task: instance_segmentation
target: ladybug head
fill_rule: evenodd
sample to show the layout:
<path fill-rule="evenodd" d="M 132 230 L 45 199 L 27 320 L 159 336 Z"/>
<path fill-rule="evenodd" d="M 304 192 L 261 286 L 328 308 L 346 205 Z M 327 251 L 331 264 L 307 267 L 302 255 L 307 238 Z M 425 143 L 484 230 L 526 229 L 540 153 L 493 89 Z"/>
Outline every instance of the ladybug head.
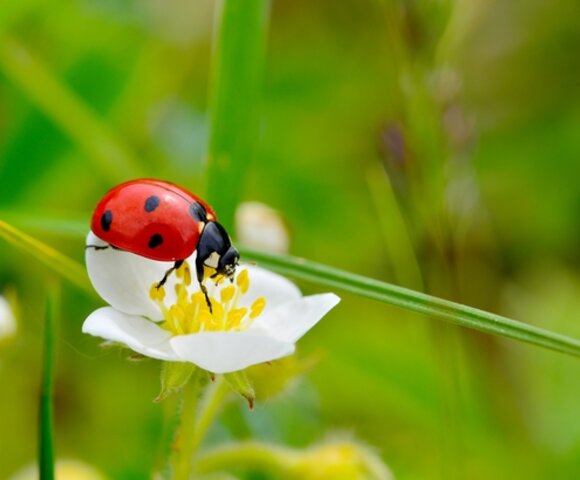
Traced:
<path fill-rule="evenodd" d="M 196 267 L 198 280 L 201 284 L 204 279 L 204 266 L 215 269 L 215 273 L 210 278 L 214 278 L 221 275 L 226 277 L 232 279 L 239 261 L 239 253 L 232 245 L 227 233 L 222 225 L 214 221 L 210 221 L 205 226 L 198 242 L 197 249 Z"/>
<path fill-rule="evenodd" d="M 232 245 L 219 257 L 218 264 L 216 269 L 217 273 L 225 276 L 229 278 L 232 278 L 238 265 L 240 256 L 238 251 Z"/>

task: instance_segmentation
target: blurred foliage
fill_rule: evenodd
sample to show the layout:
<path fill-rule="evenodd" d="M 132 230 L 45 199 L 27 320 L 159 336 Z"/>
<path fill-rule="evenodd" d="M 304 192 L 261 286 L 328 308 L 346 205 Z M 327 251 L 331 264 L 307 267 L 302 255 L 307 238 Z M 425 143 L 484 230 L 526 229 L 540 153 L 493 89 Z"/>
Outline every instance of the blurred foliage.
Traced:
<path fill-rule="evenodd" d="M 579 224 L 580 124 L 580 21 L 575 0 L 429 1 L 384 0 L 320 2 L 275 0 L 271 6 L 258 144 L 241 190 L 243 200 L 261 201 L 282 212 L 291 231 L 291 253 L 366 275 L 412 287 L 579 337 L 580 285 Z M 80 262 L 91 209 L 109 186 L 136 173 L 173 180 L 195 191 L 203 190 L 209 133 L 208 102 L 214 7 L 212 0 L 8 0 L 0 5 L 0 216 Z M 580 473 L 580 414 L 577 409 L 579 364 L 574 358 L 434 323 L 422 317 L 344 294 L 341 305 L 298 345 L 303 355 L 324 352 L 318 364 L 284 394 L 257 404 L 253 413 L 241 402 L 231 403 L 208 440 L 256 438 L 300 447 L 320 440 L 328 429 L 347 430 L 375 446 L 398 479 L 451 478 L 576 478 Z M 159 388 L 159 365 L 155 362 L 126 363 L 125 355 L 99 349 L 96 341 L 79 333 L 82 320 L 101 303 L 69 283 L 63 289 L 55 389 L 56 455 L 88 461 L 110 478 L 147 478 L 160 451 L 164 411 L 173 405 L 152 403 Z M 41 366 L 43 305 L 48 269 L 2 240 L 0 247 L 0 288 L 18 291 L 18 335 L 0 346 L 0 478 L 6 478 L 35 459 L 36 415 Z"/>

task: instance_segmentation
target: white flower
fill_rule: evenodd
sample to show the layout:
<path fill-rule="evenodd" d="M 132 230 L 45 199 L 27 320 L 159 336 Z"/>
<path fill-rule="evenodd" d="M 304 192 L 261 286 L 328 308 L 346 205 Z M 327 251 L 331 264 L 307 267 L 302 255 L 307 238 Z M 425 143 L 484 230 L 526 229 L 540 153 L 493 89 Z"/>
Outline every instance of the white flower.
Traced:
<path fill-rule="evenodd" d="M 12 309 L 5 297 L 0 295 L 0 340 L 10 337 L 14 335 L 16 331 L 16 322 L 14 314 Z"/>
<path fill-rule="evenodd" d="M 167 361 L 190 362 L 213 373 L 226 373 L 240 370 L 252 365 L 277 359 L 292 354 L 295 349 L 295 343 L 341 300 L 331 293 L 303 297 L 297 287 L 285 278 L 255 266 L 240 266 L 234 283 L 225 280 L 217 286 L 206 280 L 212 302 L 213 313 L 210 313 L 196 280 L 191 278 L 189 267 L 190 259 L 176 272 L 171 275 L 165 286 L 159 289 L 154 287 L 173 263 L 153 261 L 124 251 L 112 249 L 98 250 L 89 247 L 86 251 L 86 262 L 89 276 L 96 290 L 111 306 L 101 308 L 90 314 L 83 324 L 83 332 L 122 344 L 143 355 Z M 87 245 L 105 245 L 91 232 L 87 239 Z"/>

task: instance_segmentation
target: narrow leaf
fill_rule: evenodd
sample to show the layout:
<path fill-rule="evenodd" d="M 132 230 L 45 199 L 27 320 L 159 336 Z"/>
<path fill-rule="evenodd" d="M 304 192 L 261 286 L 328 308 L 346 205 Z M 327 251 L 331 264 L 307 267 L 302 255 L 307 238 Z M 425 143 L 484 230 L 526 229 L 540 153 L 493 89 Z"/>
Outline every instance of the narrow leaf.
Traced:
<path fill-rule="evenodd" d="M 455 324 L 487 333 L 513 339 L 580 357 L 580 340 L 553 332 L 468 306 L 442 299 L 384 282 L 348 272 L 300 258 L 266 253 L 245 248 L 241 250 L 245 259 L 255 261 L 282 274 L 345 291 L 384 303 L 420 313 Z"/>
<path fill-rule="evenodd" d="M 60 275 L 90 294 L 94 294 L 94 291 L 89 282 L 85 270 L 82 265 L 53 248 L 15 228 L 2 220 L 0 220 L 0 238 L 4 238 L 7 242 L 24 252 L 31 255 Z"/>
<path fill-rule="evenodd" d="M 55 478 L 54 469 L 54 444 L 53 421 L 53 394 L 55 351 L 56 322 L 58 307 L 58 292 L 57 288 L 53 286 L 49 291 L 46 303 L 44 331 L 44 345 L 43 362 L 42 383 L 40 396 L 39 417 L 39 431 L 38 462 L 40 477 L 41 480 L 51 480 Z"/>
<path fill-rule="evenodd" d="M 211 133 L 210 131 L 207 189 L 208 200 L 220 215 L 220 221 L 227 227 L 233 227 L 234 209 L 241 197 L 247 165 L 251 160 L 258 135 L 259 95 L 265 50 L 268 4 L 267 0 L 222 0 L 218 9 L 218 31 L 212 59 L 212 67 L 210 99 Z"/>

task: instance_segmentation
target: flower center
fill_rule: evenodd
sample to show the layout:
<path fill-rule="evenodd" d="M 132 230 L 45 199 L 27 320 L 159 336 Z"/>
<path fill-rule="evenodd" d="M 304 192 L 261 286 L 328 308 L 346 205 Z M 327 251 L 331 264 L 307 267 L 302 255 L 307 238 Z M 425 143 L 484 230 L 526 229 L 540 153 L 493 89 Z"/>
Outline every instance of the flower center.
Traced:
<path fill-rule="evenodd" d="M 175 335 L 181 335 L 207 331 L 236 331 L 245 330 L 262 312 L 266 304 L 265 297 L 259 297 L 249 307 L 239 307 L 239 301 L 248 291 L 250 283 L 248 272 L 245 268 L 239 272 L 232 284 L 222 287 L 225 277 L 218 277 L 215 286 L 211 285 L 208 290 L 212 311 L 208 307 L 204 294 L 199 290 L 190 294 L 188 288 L 192 282 L 191 271 L 186 261 L 174 272 L 178 281 L 174 286 L 177 298 L 174 304 L 167 306 L 165 302 L 166 292 L 164 286 L 157 288 L 157 284 L 153 284 L 150 289 L 149 295 L 160 307 L 165 319 L 163 326 Z"/>

